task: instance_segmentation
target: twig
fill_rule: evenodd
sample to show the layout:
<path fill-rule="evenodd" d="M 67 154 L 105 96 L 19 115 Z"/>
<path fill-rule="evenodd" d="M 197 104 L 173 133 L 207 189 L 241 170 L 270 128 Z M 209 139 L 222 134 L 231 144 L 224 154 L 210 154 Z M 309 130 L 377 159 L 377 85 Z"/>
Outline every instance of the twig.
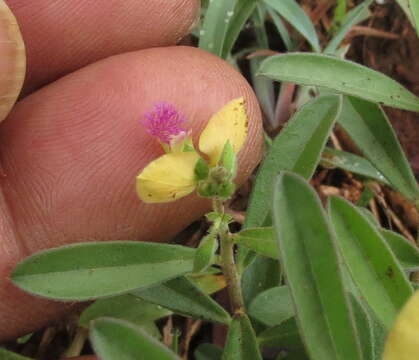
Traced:
<path fill-rule="evenodd" d="M 234 244 L 231 239 L 227 223 L 223 221 L 219 228 L 220 252 L 221 261 L 223 272 L 227 282 L 227 286 L 232 310 L 234 314 L 236 314 L 244 312 L 244 303 L 241 288 L 240 276 L 237 271 L 234 254 Z M 222 201 L 214 199 L 213 204 L 214 211 L 224 215 L 224 207 Z"/>

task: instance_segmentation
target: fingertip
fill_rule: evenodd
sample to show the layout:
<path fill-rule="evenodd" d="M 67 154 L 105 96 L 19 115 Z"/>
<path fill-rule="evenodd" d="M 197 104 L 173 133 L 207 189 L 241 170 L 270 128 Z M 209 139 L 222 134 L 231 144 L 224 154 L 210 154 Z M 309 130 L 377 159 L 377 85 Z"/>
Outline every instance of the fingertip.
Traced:
<path fill-rule="evenodd" d="M 0 1 L 0 76 L 0 122 L 5 118 L 14 104 L 18 96 L 22 86 L 25 74 L 26 66 L 25 47 L 20 32 L 19 27 L 14 16 L 4 1 Z"/>
<path fill-rule="evenodd" d="M 77 0 L 62 0 L 58 1 L 42 0 L 33 1 L 21 0 L 7 0 L 20 24 L 24 40 L 27 46 L 28 68 L 28 74 L 25 84 L 24 94 L 27 94 L 45 84 L 91 63 L 107 57 L 126 52 L 152 47 L 173 45 L 186 35 L 199 15 L 199 0 L 97 0 L 93 1 Z"/>

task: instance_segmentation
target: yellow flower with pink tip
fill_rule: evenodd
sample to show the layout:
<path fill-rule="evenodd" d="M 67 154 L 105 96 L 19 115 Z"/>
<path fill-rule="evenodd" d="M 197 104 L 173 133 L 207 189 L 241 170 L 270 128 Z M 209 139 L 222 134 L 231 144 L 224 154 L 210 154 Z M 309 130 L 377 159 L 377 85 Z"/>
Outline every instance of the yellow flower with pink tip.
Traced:
<path fill-rule="evenodd" d="M 149 133 L 158 139 L 166 153 L 147 165 L 136 178 L 136 190 L 141 200 L 148 203 L 161 203 L 174 201 L 191 193 L 197 188 L 199 180 L 196 173 L 197 162 L 202 161 L 201 155 L 194 148 L 190 134 L 184 127 L 185 119 L 172 105 L 165 103 L 158 103 L 152 111 L 146 114 L 144 123 Z M 207 125 L 200 136 L 198 145 L 200 152 L 207 156 L 206 162 L 210 171 L 220 166 L 220 161 L 227 144 L 231 145 L 232 149 L 236 155 L 242 147 L 246 139 L 248 131 L 248 119 L 243 98 L 238 98 L 229 102 L 210 118 Z"/>

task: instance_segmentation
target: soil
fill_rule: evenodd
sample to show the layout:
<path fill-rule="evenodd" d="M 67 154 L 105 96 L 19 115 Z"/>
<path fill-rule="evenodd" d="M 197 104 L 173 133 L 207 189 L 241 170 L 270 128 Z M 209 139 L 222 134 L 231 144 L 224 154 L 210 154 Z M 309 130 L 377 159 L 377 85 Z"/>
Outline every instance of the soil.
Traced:
<path fill-rule="evenodd" d="M 419 94 L 419 45 L 419 38 L 403 12 L 393 1 L 384 6 L 376 6 L 372 16 L 367 22 L 366 26 L 376 29 L 388 34 L 398 35 L 396 39 L 368 36 L 359 36 L 353 39 L 348 58 L 381 72 L 396 80 L 418 96 Z M 419 114 L 387 107 L 386 112 L 397 133 L 400 141 L 410 161 L 417 178 L 419 178 Z"/>

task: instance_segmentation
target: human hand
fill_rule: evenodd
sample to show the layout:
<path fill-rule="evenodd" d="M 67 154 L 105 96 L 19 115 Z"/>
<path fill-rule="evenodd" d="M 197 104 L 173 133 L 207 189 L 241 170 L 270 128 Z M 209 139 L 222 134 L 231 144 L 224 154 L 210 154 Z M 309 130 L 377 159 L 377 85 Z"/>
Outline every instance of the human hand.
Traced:
<path fill-rule="evenodd" d="M 119 240 L 166 241 L 210 208 L 207 200 L 192 195 L 174 203 L 149 205 L 140 202 L 135 192 L 135 176 L 151 160 L 161 155 L 161 147 L 139 125 L 139 118 L 157 102 L 165 101 L 175 104 L 191 121 L 194 134 L 199 134 L 210 116 L 231 99 L 242 96 L 246 99 L 250 125 L 248 140 L 240 154 L 239 183 L 250 174 L 259 160 L 262 142 L 260 113 L 254 94 L 241 75 L 220 59 L 194 48 L 172 46 L 187 33 L 196 19 L 199 9 L 198 0 L 100 0 L 94 1 L 72 0 L 6 0 L 20 26 L 27 50 L 27 73 L 21 100 L 16 104 L 8 117 L 0 126 L 0 225 L 2 236 L 0 243 L 0 340 L 11 339 L 37 329 L 68 311 L 69 305 L 33 297 L 14 287 L 8 277 L 17 262 L 36 251 L 80 241 Z M 6 21 L 0 15 L 0 43 L 8 38 Z M 0 54 L 0 75 L 8 65 L 3 50 Z"/>

